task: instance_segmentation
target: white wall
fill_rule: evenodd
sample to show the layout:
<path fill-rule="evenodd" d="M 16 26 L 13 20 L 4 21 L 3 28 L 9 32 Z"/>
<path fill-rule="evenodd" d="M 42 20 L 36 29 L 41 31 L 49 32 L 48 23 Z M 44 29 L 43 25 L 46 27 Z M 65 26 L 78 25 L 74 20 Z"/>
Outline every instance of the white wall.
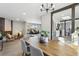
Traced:
<path fill-rule="evenodd" d="M 13 35 L 19 32 L 23 32 L 24 34 L 25 28 L 25 23 L 21 21 L 13 21 Z"/>
<path fill-rule="evenodd" d="M 46 14 L 46 15 L 41 16 L 41 20 L 42 18 L 41 23 L 42 23 L 41 26 L 42 30 L 50 31 L 50 27 L 51 23 L 50 25 L 51 18 L 50 14 Z"/>

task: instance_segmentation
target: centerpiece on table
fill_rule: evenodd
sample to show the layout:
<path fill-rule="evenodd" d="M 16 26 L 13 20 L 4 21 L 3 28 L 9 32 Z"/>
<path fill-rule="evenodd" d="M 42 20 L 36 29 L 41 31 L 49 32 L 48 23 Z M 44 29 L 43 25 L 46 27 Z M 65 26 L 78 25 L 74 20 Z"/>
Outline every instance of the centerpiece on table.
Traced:
<path fill-rule="evenodd" d="M 49 32 L 45 31 L 41 31 L 40 43 L 48 43 L 48 40 Z"/>

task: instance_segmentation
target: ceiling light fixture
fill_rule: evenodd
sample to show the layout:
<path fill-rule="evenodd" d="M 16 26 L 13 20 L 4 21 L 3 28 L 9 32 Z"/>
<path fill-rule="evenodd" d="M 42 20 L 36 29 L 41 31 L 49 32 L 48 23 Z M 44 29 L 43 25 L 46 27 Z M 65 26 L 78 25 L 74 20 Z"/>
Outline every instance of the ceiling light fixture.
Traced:
<path fill-rule="evenodd" d="M 44 4 L 43 4 L 39 7 L 41 7 L 40 11 L 42 12 L 43 11 L 50 12 L 48 11 L 53 11 L 55 7 L 56 6 L 52 3 L 46 3 Z"/>

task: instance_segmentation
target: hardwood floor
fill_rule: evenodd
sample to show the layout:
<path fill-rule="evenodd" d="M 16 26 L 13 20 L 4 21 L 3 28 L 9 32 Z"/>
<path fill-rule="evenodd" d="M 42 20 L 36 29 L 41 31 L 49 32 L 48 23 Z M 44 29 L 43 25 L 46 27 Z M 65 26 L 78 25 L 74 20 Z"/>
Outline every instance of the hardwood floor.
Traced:
<path fill-rule="evenodd" d="M 0 56 L 21 56 L 22 54 L 21 45 L 20 40 L 16 40 L 9 42 L 5 42 L 3 46 L 3 50 L 1 51 L 0 52 Z"/>

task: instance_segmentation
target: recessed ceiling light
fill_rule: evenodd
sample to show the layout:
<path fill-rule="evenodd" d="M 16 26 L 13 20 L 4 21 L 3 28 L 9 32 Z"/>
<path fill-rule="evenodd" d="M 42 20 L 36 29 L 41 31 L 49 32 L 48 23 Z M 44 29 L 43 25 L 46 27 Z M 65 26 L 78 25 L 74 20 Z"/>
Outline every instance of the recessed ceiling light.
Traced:
<path fill-rule="evenodd" d="M 21 14 L 26 15 L 26 13 L 24 12 Z"/>

